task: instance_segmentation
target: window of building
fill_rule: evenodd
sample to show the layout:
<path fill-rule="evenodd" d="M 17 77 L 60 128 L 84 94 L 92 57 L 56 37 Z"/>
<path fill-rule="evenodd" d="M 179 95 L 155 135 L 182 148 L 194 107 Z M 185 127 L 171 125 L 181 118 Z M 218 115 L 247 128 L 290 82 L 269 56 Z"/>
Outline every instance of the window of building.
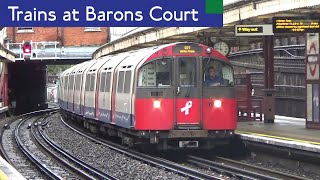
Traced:
<path fill-rule="evenodd" d="M 17 29 L 17 33 L 27 33 L 34 32 L 33 29 L 33 27 L 18 27 Z"/>
<path fill-rule="evenodd" d="M 129 70 L 130 71 L 126 71 L 125 76 L 124 93 L 130 93 L 131 81 L 131 71 Z"/>
<path fill-rule="evenodd" d="M 84 31 L 87 32 L 93 32 L 91 31 L 97 32 L 101 31 L 101 28 L 99 27 L 85 27 Z"/>
<path fill-rule="evenodd" d="M 172 71 L 171 73 L 172 61 L 170 58 L 164 58 L 162 59 L 158 59 L 150 62 L 141 67 L 139 71 L 138 82 L 138 86 L 141 87 L 170 87 L 171 85 Z"/>

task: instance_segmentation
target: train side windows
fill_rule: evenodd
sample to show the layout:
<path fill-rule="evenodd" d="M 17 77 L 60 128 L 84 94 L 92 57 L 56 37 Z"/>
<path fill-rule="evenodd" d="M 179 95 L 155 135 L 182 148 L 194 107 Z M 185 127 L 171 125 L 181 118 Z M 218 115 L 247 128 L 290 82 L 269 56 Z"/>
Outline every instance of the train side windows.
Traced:
<path fill-rule="evenodd" d="M 126 71 L 125 74 L 125 78 L 124 89 L 124 93 L 130 93 L 131 81 L 131 71 L 129 70 L 130 71 Z"/>
<path fill-rule="evenodd" d="M 90 83 L 90 76 L 88 73 L 86 76 L 85 89 L 85 91 L 89 91 Z"/>
<path fill-rule="evenodd" d="M 104 92 L 105 91 L 106 79 L 106 74 L 104 71 L 101 75 L 100 82 L 100 92 Z"/>
<path fill-rule="evenodd" d="M 95 81 L 96 83 L 95 78 L 95 74 L 92 74 L 91 77 L 90 90 L 90 91 L 94 91 Z"/>
<path fill-rule="evenodd" d="M 196 69 L 195 71 L 196 65 L 196 58 L 192 57 L 182 57 L 180 58 L 179 59 L 179 78 L 178 76 L 179 81 L 179 85 L 182 86 L 193 86 L 195 85 L 196 73 Z"/>
<path fill-rule="evenodd" d="M 138 80 L 138 87 L 169 87 L 171 86 L 172 68 L 172 60 L 169 58 L 162 58 L 160 59 L 154 60 L 146 64 L 139 69 Z"/>
<path fill-rule="evenodd" d="M 106 78 L 106 85 L 105 92 L 110 92 L 111 78 L 111 72 L 108 72 Z"/>
<path fill-rule="evenodd" d="M 123 91 L 124 76 L 124 71 L 120 71 L 119 73 L 119 77 L 117 87 L 117 91 L 118 93 L 122 93 Z"/>

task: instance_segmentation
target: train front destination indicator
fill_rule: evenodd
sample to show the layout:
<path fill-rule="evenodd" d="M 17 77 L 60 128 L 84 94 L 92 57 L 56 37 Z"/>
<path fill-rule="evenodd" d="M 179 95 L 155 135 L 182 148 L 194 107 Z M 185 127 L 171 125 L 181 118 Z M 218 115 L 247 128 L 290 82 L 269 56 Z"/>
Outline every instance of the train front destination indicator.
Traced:
<path fill-rule="evenodd" d="M 238 36 L 259 36 L 274 35 L 272 29 L 272 25 L 270 24 L 267 24 L 263 25 L 236 25 L 235 28 L 235 35 Z"/>
<path fill-rule="evenodd" d="M 304 17 L 273 17 L 273 32 L 276 33 L 319 33 L 320 29 L 320 19 L 312 19 Z"/>

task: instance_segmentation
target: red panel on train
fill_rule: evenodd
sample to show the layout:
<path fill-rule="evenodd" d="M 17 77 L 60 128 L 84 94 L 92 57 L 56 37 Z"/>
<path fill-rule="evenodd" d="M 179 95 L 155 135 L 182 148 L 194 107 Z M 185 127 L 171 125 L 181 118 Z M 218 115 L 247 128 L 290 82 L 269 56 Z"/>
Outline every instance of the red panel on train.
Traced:
<path fill-rule="evenodd" d="M 136 99 L 135 106 L 136 107 L 135 114 L 135 129 L 140 130 L 168 130 L 173 128 L 174 116 L 173 109 L 174 111 L 173 103 L 173 99 L 161 99 L 157 100 L 148 98 L 149 99 Z"/>
<path fill-rule="evenodd" d="M 202 114 L 203 112 L 203 127 L 204 129 L 213 130 L 218 130 L 235 129 L 236 127 L 236 123 L 235 119 L 237 118 L 236 106 L 236 102 L 235 99 L 203 99 Z M 220 101 L 221 103 L 218 102 Z"/>

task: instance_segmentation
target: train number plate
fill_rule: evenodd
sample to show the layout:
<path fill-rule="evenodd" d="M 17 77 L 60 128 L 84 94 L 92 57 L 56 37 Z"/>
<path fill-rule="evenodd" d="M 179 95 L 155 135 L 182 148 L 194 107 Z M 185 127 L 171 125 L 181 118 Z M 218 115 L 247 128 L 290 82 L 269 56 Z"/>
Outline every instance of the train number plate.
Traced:
<path fill-rule="evenodd" d="M 198 145 L 198 141 L 179 141 L 179 148 L 198 148 L 199 144 Z"/>

